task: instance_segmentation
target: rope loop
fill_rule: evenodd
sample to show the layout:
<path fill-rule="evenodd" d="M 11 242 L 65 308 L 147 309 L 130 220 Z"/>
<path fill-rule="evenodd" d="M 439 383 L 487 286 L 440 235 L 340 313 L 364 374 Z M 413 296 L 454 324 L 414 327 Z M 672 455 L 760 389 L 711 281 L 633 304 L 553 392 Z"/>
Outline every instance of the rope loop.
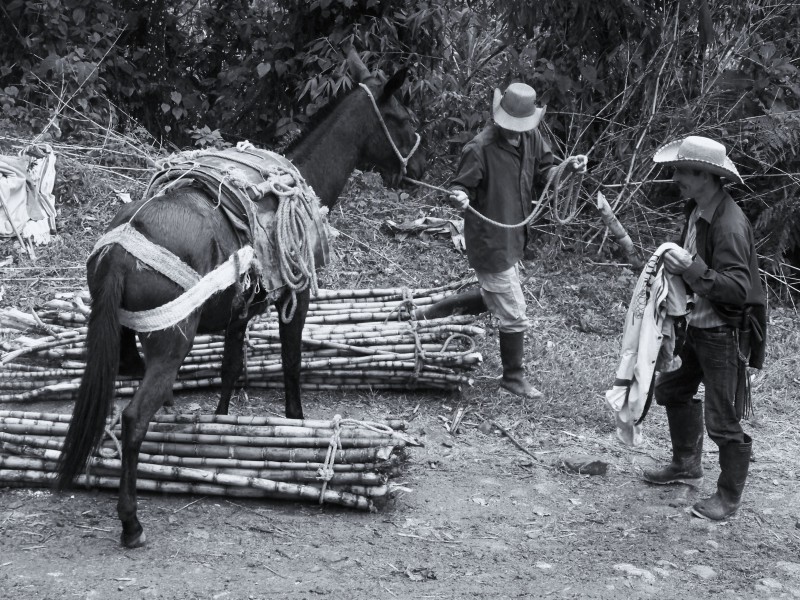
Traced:
<path fill-rule="evenodd" d="M 267 181 L 270 189 L 279 199 L 278 207 L 276 211 L 276 229 L 279 269 L 282 279 L 289 290 L 289 297 L 282 307 L 280 317 L 284 323 L 290 322 L 294 317 L 297 305 L 297 293 L 309 288 L 312 294 L 318 293 L 318 286 L 313 248 L 308 232 L 313 225 L 311 202 L 316 201 L 316 197 L 304 181 L 287 170 L 271 167 L 268 171 L 269 177 Z"/>
<path fill-rule="evenodd" d="M 408 155 L 404 157 L 396 145 L 387 126 L 374 97 L 368 86 L 363 83 L 358 84 L 367 94 L 387 139 L 391 147 L 401 164 L 401 175 L 405 177 L 408 162 L 417 150 L 421 142 L 421 138 L 419 134 L 415 132 L 415 143 Z"/>
<path fill-rule="evenodd" d="M 340 441 L 342 417 L 337 413 L 333 418 L 333 432 L 328 447 L 325 460 L 317 473 L 317 479 L 322 481 L 319 499 L 319 504 L 323 504 L 324 500 L 324 495 L 328 485 L 334 475 L 334 468 L 336 452 L 341 449 L 341 439 Z"/>
<path fill-rule="evenodd" d="M 571 156 L 555 167 L 550 169 L 545 186 L 537 200 L 533 202 L 531 213 L 521 222 L 514 224 L 508 224 L 496 221 L 484 215 L 468 204 L 466 209 L 474 214 L 483 221 L 502 229 L 511 229 L 525 227 L 543 214 L 548 207 L 554 220 L 563 225 L 568 224 L 577 217 L 578 209 L 578 200 L 582 186 L 584 174 L 580 173 L 577 177 L 573 174 L 567 175 L 569 182 L 565 199 L 561 199 L 561 187 L 567 165 L 577 164 L 578 157 Z M 406 181 L 449 195 L 453 191 L 433 185 L 407 177 L 404 177 Z M 551 186 L 553 187 L 552 201 L 548 203 L 548 192 Z"/>

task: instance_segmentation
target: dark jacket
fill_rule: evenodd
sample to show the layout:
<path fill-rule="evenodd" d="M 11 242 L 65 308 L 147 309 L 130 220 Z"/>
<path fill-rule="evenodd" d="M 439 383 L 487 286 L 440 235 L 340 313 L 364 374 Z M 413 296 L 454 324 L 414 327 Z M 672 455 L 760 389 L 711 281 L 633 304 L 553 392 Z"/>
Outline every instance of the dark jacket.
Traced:
<path fill-rule="evenodd" d="M 484 215 L 500 223 L 513 224 L 521 222 L 530 214 L 533 200 L 546 182 L 548 172 L 554 162 L 550 147 L 537 130 L 522 133 L 519 148 L 506 143 L 495 125 L 490 124 L 463 148 L 457 173 L 453 181 L 453 187 L 463 189 L 469 197 L 471 206 Z M 465 239 L 469 264 L 476 270 L 487 272 L 500 272 L 512 267 L 522 258 L 527 237 L 527 227 L 501 228 L 486 222 L 468 210 L 465 214 Z"/>
<path fill-rule="evenodd" d="M 697 253 L 691 265 L 683 274 L 683 279 L 695 293 L 709 300 L 717 314 L 729 325 L 740 329 L 750 326 L 752 331 L 749 365 L 758 368 L 762 368 L 766 341 L 767 310 L 765 293 L 760 278 L 752 226 L 740 208 L 726 191 L 721 190 L 722 197 L 709 223 L 703 219 L 697 219 L 696 239 Z M 681 235 L 681 245 L 685 239 L 689 216 L 697 204 L 694 200 L 689 200 L 684 209 L 687 220 Z"/>

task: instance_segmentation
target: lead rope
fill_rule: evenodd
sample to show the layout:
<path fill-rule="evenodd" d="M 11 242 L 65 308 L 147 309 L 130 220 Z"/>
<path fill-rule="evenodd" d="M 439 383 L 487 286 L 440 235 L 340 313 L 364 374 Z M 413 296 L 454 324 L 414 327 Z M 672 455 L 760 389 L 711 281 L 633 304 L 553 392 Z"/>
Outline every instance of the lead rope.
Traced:
<path fill-rule="evenodd" d="M 395 144 L 393 140 L 374 97 L 369 87 L 362 83 L 358 84 L 367 94 L 388 141 L 397 157 L 400 161 L 402 166 L 401 175 L 405 176 L 408 162 L 420 145 L 421 138 L 419 134 L 415 132 L 415 143 L 408 155 L 404 157 Z"/>
<path fill-rule="evenodd" d="M 564 226 L 576 218 L 578 210 L 578 199 L 583 179 L 583 173 L 577 179 L 570 174 L 570 183 L 564 203 L 559 200 L 562 181 L 567 165 L 577 163 L 577 157 L 571 156 L 554 168 L 550 169 L 545 187 L 533 206 L 531 213 L 521 222 L 514 224 L 508 224 L 496 221 L 480 213 L 472 205 L 467 205 L 466 209 L 474 214 L 484 221 L 499 228 L 510 229 L 524 227 L 540 216 L 547 206 L 547 194 L 551 185 L 553 188 L 553 200 L 550 207 L 551 213 L 556 221 Z M 450 195 L 453 191 L 410 178 L 406 176 L 405 181 Z"/>

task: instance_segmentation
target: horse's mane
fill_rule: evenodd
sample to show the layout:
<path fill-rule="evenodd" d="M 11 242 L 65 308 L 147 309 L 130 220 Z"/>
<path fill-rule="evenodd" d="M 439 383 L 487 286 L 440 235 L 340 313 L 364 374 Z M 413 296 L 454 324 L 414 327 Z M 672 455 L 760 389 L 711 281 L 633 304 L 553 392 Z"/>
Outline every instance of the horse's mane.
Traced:
<path fill-rule="evenodd" d="M 342 102 L 358 88 L 358 82 L 353 82 L 354 87 L 338 97 L 330 101 L 316 112 L 305 126 L 299 135 L 295 136 L 281 151 L 282 154 L 287 155 L 298 146 L 328 117 L 337 109 Z M 374 82 L 381 83 L 381 79 L 377 77 L 371 77 L 368 81 L 364 82 L 368 84 Z"/>

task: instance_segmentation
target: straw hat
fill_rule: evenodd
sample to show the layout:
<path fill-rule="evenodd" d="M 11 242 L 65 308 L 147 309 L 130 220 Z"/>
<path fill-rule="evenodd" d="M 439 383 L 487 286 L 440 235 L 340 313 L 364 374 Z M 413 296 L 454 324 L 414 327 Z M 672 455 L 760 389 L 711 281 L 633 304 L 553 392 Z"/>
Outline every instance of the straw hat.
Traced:
<path fill-rule="evenodd" d="M 533 88 L 523 83 L 511 83 L 505 91 L 501 93 L 499 89 L 494 89 L 493 110 L 494 121 L 497 125 L 508 130 L 518 132 L 524 132 L 534 129 L 539 123 L 547 107 L 536 108 L 536 93 Z"/>
<path fill-rule="evenodd" d="M 709 138 L 698 136 L 689 136 L 683 139 L 671 142 L 659 149 L 653 157 L 653 161 L 657 163 L 679 167 L 687 167 L 710 172 L 739 183 L 744 183 L 734 164 L 726 155 L 726 146 Z"/>

